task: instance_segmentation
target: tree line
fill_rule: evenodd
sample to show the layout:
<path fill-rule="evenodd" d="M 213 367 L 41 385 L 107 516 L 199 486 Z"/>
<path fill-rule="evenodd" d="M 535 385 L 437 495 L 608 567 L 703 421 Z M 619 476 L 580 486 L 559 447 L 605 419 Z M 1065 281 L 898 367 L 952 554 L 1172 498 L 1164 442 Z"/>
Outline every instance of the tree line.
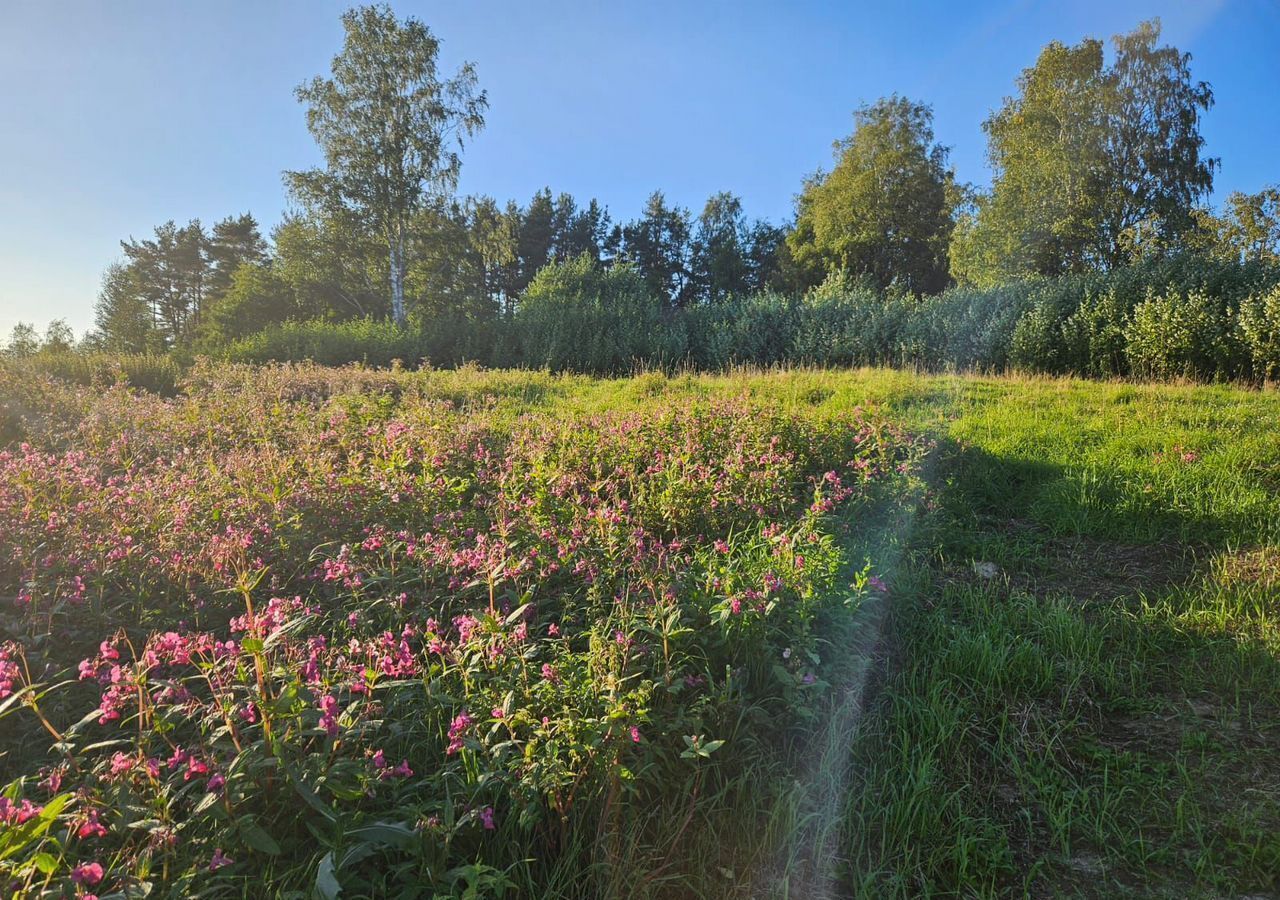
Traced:
<path fill-rule="evenodd" d="M 122 241 L 123 257 L 104 274 L 90 345 L 118 351 L 187 349 L 213 352 L 283 322 L 391 321 L 397 327 L 443 320 L 509 329 L 540 273 L 553 266 L 536 293 L 604 290 L 611 270 L 626 270 L 628 303 L 652 304 L 653 313 L 711 307 L 767 291 L 798 297 L 835 278 L 852 279 L 884 296 L 926 298 L 955 287 L 991 288 L 1028 279 L 1079 276 L 1186 256 L 1228 262 L 1270 265 L 1280 263 L 1280 188 L 1232 194 L 1217 212 L 1206 205 L 1220 161 L 1207 154 L 1199 123 L 1214 101 L 1210 84 L 1192 77 L 1189 54 L 1161 43 L 1158 20 L 1112 39 L 1111 54 L 1098 39 L 1048 44 L 983 124 L 993 176 L 986 189 L 960 183 L 933 131 L 932 107 L 895 94 L 856 109 L 852 134 L 835 142 L 831 166 L 802 180 L 792 220 L 778 224 L 748 218 L 737 195 L 714 193 L 696 215 L 654 192 L 637 218 L 615 223 L 604 204 L 542 189 L 525 203 L 456 195 L 465 144 L 483 128 L 488 99 L 470 62 L 446 77 L 438 69 L 438 40 L 424 23 L 373 5 L 344 13 L 344 43 L 330 70 L 295 91 L 325 160 L 318 169 L 284 173 L 293 208 L 266 240 L 249 213 L 228 217 L 207 230 L 199 221 L 162 224 L 149 239 Z"/>

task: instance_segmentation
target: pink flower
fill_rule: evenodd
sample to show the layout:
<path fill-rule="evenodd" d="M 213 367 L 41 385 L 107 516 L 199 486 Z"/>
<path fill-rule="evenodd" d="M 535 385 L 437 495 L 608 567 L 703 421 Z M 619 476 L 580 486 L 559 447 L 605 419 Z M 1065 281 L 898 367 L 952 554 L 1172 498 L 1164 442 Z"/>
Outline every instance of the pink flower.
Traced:
<path fill-rule="evenodd" d="M 634 743 L 640 743 L 641 738 L 640 732 L 637 726 L 631 726 L 629 730 L 631 738 Z"/>
<path fill-rule="evenodd" d="M 213 872 L 225 866 L 232 865 L 235 861 L 224 855 L 220 848 L 215 848 L 214 852 L 208 867 L 209 871 Z"/>
<path fill-rule="evenodd" d="M 413 771 L 406 760 L 402 760 L 401 764 L 390 770 L 390 777 L 405 778 L 413 776 Z"/>
<path fill-rule="evenodd" d="M 504 710 L 500 707 L 494 707 L 491 711 L 491 716 L 496 719 L 500 719 L 504 718 L 505 714 Z"/>
<path fill-rule="evenodd" d="M 325 730 L 330 737 L 336 737 L 339 729 L 337 719 L 339 705 L 337 699 L 331 695 L 326 695 L 320 699 L 318 706 L 322 713 L 319 724 L 321 728 Z"/>
<path fill-rule="evenodd" d="M 555 668 L 548 663 L 544 663 L 541 668 L 542 677 L 547 681 L 553 684 L 559 683 L 560 679 L 559 675 Z"/>
<path fill-rule="evenodd" d="M 214 773 L 207 781 L 206 787 L 209 792 L 215 793 L 220 792 L 225 785 L 226 781 L 224 776 L 218 773 Z"/>
<path fill-rule="evenodd" d="M 473 719 L 465 710 L 464 711 L 453 719 L 448 732 L 449 742 L 446 753 L 451 756 L 463 748 L 463 736 L 466 730 L 472 723 Z"/>
<path fill-rule="evenodd" d="M 47 770 L 47 776 L 39 783 L 41 788 L 51 794 L 56 794 L 59 790 L 61 786 L 64 773 L 63 767 L 59 766 Z"/>
<path fill-rule="evenodd" d="M 560 635 L 560 630 L 559 626 L 555 623 L 550 623 L 547 630 L 549 636 L 554 637 Z"/>
<path fill-rule="evenodd" d="M 95 885 L 102 881 L 104 874 L 103 866 L 96 862 L 89 862 L 75 867 L 72 872 L 71 879 L 75 884 Z"/>
<path fill-rule="evenodd" d="M 189 781 L 195 778 L 203 776 L 209 772 L 209 768 L 206 763 L 194 757 L 190 757 L 188 764 L 188 769 L 184 776 L 184 781 Z"/>
<path fill-rule="evenodd" d="M 492 807 L 486 807 L 478 813 L 485 830 L 495 830 L 494 811 Z"/>
<path fill-rule="evenodd" d="M 20 825 L 40 815 L 45 807 L 32 804 L 30 800 L 23 799 L 20 804 L 15 803 L 8 798 L 0 796 L 0 823 L 11 826 Z"/>
<path fill-rule="evenodd" d="M 106 836 L 107 832 L 106 828 L 99 820 L 99 811 L 91 808 L 86 813 L 84 819 L 77 830 L 77 837 L 83 839 Z"/>

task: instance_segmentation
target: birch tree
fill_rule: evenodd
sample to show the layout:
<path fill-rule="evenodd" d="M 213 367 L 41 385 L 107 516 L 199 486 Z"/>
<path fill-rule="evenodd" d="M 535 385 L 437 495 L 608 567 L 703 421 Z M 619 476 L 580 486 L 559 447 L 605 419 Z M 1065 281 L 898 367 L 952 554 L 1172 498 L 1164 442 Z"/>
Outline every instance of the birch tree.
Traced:
<path fill-rule="evenodd" d="M 392 316 L 399 326 L 406 322 L 404 290 L 409 225 L 413 215 L 429 201 L 451 193 L 457 184 L 464 140 L 483 128 L 487 98 L 479 87 L 473 65 L 465 62 L 451 78 L 441 79 L 437 69 L 439 42 L 426 25 L 412 17 L 401 22 L 386 5 L 353 8 L 342 16 L 345 37 L 342 51 L 333 59 L 330 78 L 318 77 L 296 89 L 296 96 L 307 108 L 307 126 L 325 156 L 325 168 L 285 173 L 286 184 L 299 203 L 319 211 L 349 210 L 386 243 Z"/>

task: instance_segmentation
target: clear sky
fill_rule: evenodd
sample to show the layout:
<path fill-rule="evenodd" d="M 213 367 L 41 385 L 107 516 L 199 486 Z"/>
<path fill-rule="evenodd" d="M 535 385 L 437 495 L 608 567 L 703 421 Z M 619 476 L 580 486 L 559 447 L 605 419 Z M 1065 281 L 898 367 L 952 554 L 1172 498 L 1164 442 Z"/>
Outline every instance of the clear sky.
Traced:
<path fill-rule="evenodd" d="M 445 70 L 471 59 L 490 98 L 488 124 L 464 155 L 461 191 L 525 200 L 542 186 L 605 202 L 616 219 L 632 218 L 655 187 L 696 212 L 709 194 L 724 189 L 741 195 L 748 215 L 784 220 L 803 176 L 830 161 L 831 142 L 852 130 L 851 112 L 861 103 L 895 91 L 934 105 L 937 138 L 950 147 L 959 178 L 984 185 L 988 180 L 981 123 L 1047 41 L 1111 36 L 1155 15 L 1163 19 L 1165 40 L 1193 53 L 1192 74 L 1213 84 L 1217 102 L 1202 124 L 1210 153 L 1222 159 L 1215 197 L 1280 181 L 1280 7 L 1278 0 L 994 0 L 990 2 L 801 2 L 797 0 L 652 0 L 648 2 L 404 1 L 393 6 L 427 22 L 442 40 Z M 339 14 L 349 4 L 322 0 L 4 0 L 0 5 L 0 338 L 20 319 L 39 324 L 65 317 L 79 334 L 89 326 L 102 270 L 119 256 L 119 239 L 144 236 L 166 219 L 211 221 L 248 210 L 269 230 L 286 206 L 280 171 L 314 165 L 319 158 L 291 89 L 327 68 L 341 41 Z"/>

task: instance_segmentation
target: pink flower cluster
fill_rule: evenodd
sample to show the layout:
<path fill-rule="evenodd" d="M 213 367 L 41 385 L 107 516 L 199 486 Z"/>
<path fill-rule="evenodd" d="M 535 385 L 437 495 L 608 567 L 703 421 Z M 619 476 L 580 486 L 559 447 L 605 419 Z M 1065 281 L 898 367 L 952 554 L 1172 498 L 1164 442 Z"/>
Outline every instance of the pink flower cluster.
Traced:
<path fill-rule="evenodd" d="M 44 807 L 32 804 L 29 799 L 23 799 L 19 802 L 15 802 L 4 796 L 0 796 L 0 822 L 7 826 L 14 826 L 21 825 L 42 814 Z"/>
<path fill-rule="evenodd" d="M 12 695 L 21 682 L 22 673 L 17 661 L 18 649 L 14 643 L 2 643 L 0 647 L 0 701 Z"/>
<path fill-rule="evenodd" d="M 454 755 L 462 749 L 464 734 L 473 722 L 472 717 L 464 710 L 453 719 L 448 730 L 448 738 L 449 742 L 446 751 L 446 755 Z"/>

